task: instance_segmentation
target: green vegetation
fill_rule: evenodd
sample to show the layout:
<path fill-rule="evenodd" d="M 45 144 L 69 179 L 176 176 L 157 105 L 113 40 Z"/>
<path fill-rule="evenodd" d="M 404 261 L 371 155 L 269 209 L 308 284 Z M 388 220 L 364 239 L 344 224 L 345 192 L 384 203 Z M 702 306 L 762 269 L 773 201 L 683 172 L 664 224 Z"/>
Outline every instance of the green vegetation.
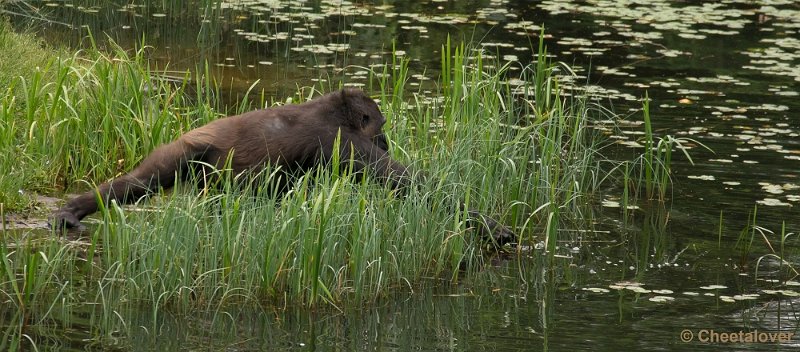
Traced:
<path fill-rule="evenodd" d="M 20 332 L 29 321 L 66 323 L 74 310 L 88 310 L 106 333 L 131 329 L 117 312 L 142 306 L 179 311 L 214 310 L 227 304 L 268 303 L 279 305 L 338 306 L 373 300 L 395 290 L 412 290 L 430 277 L 456 280 L 483 264 L 484 243 L 465 227 L 465 213 L 452 211 L 460 201 L 494 216 L 517 232 L 523 245 L 544 241 L 548 268 L 557 268 L 556 243 L 564 226 L 590 222 L 586 206 L 600 185 L 603 173 L 596 135 L 588 124 L 605 114 L 588 106 L 584 97 L 563 97 L 554 65 L 546 59 L 546 48 L 540 43 L 537 64 L 523 69 L 520 76 L 527 85 L 510 85 L 506 80 L 507 67 L 484 65 L 484 56 L 467 56 L 471 49 L 446 43 L 442 59 L 443 77 L 439 99 L 425 104 L 421 95 L 404 92 L 407 62 L 397 58 L 375 78 L 373 91 L 390 121 L 388 129 L 393 157 L 429 174 L 428 183 L 419 185 L 406 198 L 398 199 L 391 190 L 370 181 L 357 182 L 349 175 L 322 169 L 299 178 L 287 194 L 269 193 L 262 183 L 236 182 L 237 175 L 224 176 L 221 186 L 206 190 L 186 187 L 123 210 L 113 203 L 101 208 L 99 224 L 79 241 L 67 241 L 57 233 L 3 232 L 0 290 L 20 315 Z M 6 210 L 25 211 L 31 200 L 24 195 L 84 189 L 132 168 L 154 147 L 228 112 L 215 109 L 216 88 L 207 74 L 168 79 L 148 66 L 144 48 L 131 53 L 118 48 L 109 52 L 91 50 L 68 57 L 50 57 L 44 64 L 13 80 L 0 99 L 0 185 Z M 300 101 L 336 87 L 307 87 L 297 91 Z M 5 38 L 33 39 L 6 32 Z M 267 168 L 263 180 L 274 175 Z M 252 104 L 268 105 L 264 98 Z M 407 100 L 418 99 L 409 109 Z"/>
<path fill-rule="evenodd" d="M 35 189 L 34 184 L 28 181 L 47 171 L 42 169 L 42 165 L 34 166 L 38 160 L 31 160 L 32 155 L 23 152 L 26 148 L 24 140 L 28 125 L 17 117 L 23 114 L 29 96 L 23 92 L 27 89 L 21 86 L 36 80 L 45 85 L 50 84 L 49 77 L 42 77 L 41 72 L 49 69 L 48 66 L 57 62 L 57 53 L 43 47 L 41 41 L 28 34 L 20 34 L 13 32 L 7 22 L 0 20 L 0 90 L 0 117 L 0 150 L 3 156 L 0 160 L 0 202 L 7 209 L 20 209 L 31 205 L 31 198 L 24 195 L 25 190 Z"/>
<path fill-rule="evenodd" d="M 0 87 L 6 88 L 11 86 L 17 78 L 22 77 L 29 78 L 33 76 L 35 72 L 48 65 L 57 54 L 50 49 L 44 47 L 40 40 L 29 34 L 20 34 L 11 30 L 11 26 L 5 21 L 0 20 L 0 48 L 4 48 L 0 53 Z"/>

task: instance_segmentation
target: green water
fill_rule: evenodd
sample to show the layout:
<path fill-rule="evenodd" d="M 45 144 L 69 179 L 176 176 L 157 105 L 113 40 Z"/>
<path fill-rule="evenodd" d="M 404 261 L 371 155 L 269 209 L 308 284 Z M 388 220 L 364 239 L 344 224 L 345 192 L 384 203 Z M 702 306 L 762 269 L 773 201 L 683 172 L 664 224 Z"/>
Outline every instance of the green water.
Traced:
<path fill-rule="evenodd" d="M 784 221 L 787 233 L 800 230 L 800 5 L 792 1 L 727 1 L 723 3 L 690 2 L 546 1 L 385 1 L 378 5 L 335 1 L 243 1 L 221 6 L 198 1 L 143 5 L 94 1 L 30 2 L 8 6 L 17 27 L 31 26 L 49 41 L 75 48 L 92 45 L 87 33 L 103 48 L 107 36 L 125 47 L 136 47 L 144 37 L 153 64 L 181 75 L 206 60 L 231 103 L 253 85 L 270 95 L 282 98 L 299 86 L 321 83 L 317 79 L 368 87 L 366 67 L 391 61 L 392 44 L 411 61 L 412 78 L 406 88 L 425 99 L 438 73 L 441 46 L 449 37 L 467 40 L 498 58 L 496 64 L 526 65 L 532 61 L 541 23 L 546 24 L 546 43 L 555 60 L 574 65 L 578 74 L 569 91 L 592 90 L 602 105 L 638 120 L 641 97 L 649 93 L 656 134 L 693 138 L 715 151 L 692 148 L 693 166 L 680 153 L 675 155 L 674 192 L 666 209 L 642 208 L 625 222 L 618 208 L 596 208 L 594 231 L 581 231 L 574 243 L 558 243 L 558 272 L 539 272 L 540 249 L 524 249 L 522 257 L 501 258 L 474 278 L 455 285 L 445 283 L 385 298 L 360 308 L 310 310 L 292 307 L 231 307 L 207 316 L 185 315 L 162 310 L 155 317 L 146 309 L 119 313 L 136 334 L 104 337 L 100 346 L 91 326 L 100 323 L 87 316 L 69 317 L 70 327 L 41 328 L 26 332 L 41 346 L 76 349 L 117 347 L 124 350 L 454 350 L 458 351 L 599 350 L 792 350 L 800 346 L 800 338 L 778 343 L 699 343 L 708 329 L 718 332 L 798 332 L 796 282 L 771 256 L 757 261 L 775 246 Z M 620 148 L 608 152 L 625 159 L 642 150 L 635 145 L 642 126 L 606 131 Z M 734 246 L 756 205 L 760 230 L 753 233 L 752 249 L 745 254 Z M 611 189 L 602 197 L 609 204 L 620 199 L 620 190 Z M 791 236 L 786 249 L 797 251 L 797 240 Z M 692 342 L 680 341 L 686 329 L 692 332 Z M 0 307 L 0 315 L 10 319 L 15 313 Z M 787 264 L 797 265 L 797 255 L 786 255 Z M 14 324 L 1 324 L 6 334 L 14 331 Z M 720 212 L 723 216 L 722 238 L 718 240 Z"/>

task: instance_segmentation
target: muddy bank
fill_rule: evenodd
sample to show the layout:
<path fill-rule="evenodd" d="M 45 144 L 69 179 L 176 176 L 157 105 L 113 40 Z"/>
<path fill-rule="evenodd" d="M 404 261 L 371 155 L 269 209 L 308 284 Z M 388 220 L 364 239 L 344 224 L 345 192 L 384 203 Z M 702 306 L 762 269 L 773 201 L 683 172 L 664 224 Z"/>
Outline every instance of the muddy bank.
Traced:
<path fill-rule="evenodd" d="M 3 221 L 3 230 L 23 230 L 28 229 L 45 230 L 49 229 L 47 215 L 54 211 L 63 200 L 59 198 L 38 195 L 35 198 L 35 202 L 32 208 L 25 213 L 11 213 L 5 214 Z"/>

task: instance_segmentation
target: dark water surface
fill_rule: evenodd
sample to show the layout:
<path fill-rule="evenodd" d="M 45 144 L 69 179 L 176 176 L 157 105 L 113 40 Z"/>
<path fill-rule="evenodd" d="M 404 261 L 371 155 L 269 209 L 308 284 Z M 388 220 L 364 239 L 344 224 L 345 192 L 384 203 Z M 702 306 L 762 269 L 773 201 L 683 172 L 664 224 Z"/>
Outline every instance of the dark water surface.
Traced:
<path fill-rule="evenodd" d="M 321 77 L 356 85 L 367 84 L 367 67 L 390 62 L 393 42 L 400 54 L 412 60 L 412 78 L 406 90 L 424 92 L 438 74 L 441 47 L 449 37 L 467 40 L 506 61 L 527 65 L 532 61 L 541 23 L 546 26 L 546 43 L 555 60 L 573 65 L 579 75 L 572 89 L 596 92 L 602 103 L 634 121 L 641 119 L 641 98 L 649 94 L 656 134 L 692 138 L 715 151 L 692 148 L 693 167 L 683 155 L 675 157 L 673 200 L 666 210 L 638 211 L 633 223 L 620 225 L 618 208 L 602 209 L 605 234 L 587 234 L 582 242 L 559 245 L 565 261 L 574 264 L 562 273 L 543 274 L 529 269 L 537 259 L 505 262 L 471 281 L 387 299 L 370 308 L 340 312 L 251 308 L 208 317 L 158 316 L 156 325 L 146 312 L 128 312 L 132 327 L 141 324 L 141 335 L 121 345 L 132 348 L 236 350 L 463 350 L 475 351 L 580 350 L 791 350 L 800 347 L 800 336 L 781 343 L 697 343 L 706 329 L 726 333 L 744 331 L 800 333 L 797 308 L 800 283 L 780 274 L 775 258 L 755 259 L 771 252 L 765 239 L 775 244 L 783 222 L 787 232 L 800 232 L 800 3 L 794 0 L 662 1 L 384 1 L 376 5 L 367 1 L 231 1 L 206 7 L 203 1 L 178 1 L 168 5 L 142 5 L 142 1 L 27 1 L 39 10 L 35 14 L 13 6 L 8 10 L 26 14 L 12 18 L 20 28 L 31 23 L 30 15 L 49 19 L 33 21 L 33 27 L 50 41 L 78 48 L 88 45 L 87 27 L 102 47 L 106 36 L 129 49 L 145 38 L 153 64 L 181 73 L 208 59 L 219 83 L 235 98 L 258 80 L 257 88 L 281 98 Z M 756 205 L 763 234 L 755 237 L 750 254 L 732 248 Z M 613 133 L 621 145 L 620 158 L 634 155 L 641 125 Z M 82 349 L 81 333 L 55 332 L 52 338 Z M 720 213 L 725 217 L 721 241 L 717 240 Z M 682 331 L 692 332 L 692 342 L 681 342 Z M 799 257 L 789 254 L 783 258 L 796 265 Z M 611 192 L 605 199 L 609 205 L 619 196 Z M 794 235 L 788 247 L 798 248 Z"/>

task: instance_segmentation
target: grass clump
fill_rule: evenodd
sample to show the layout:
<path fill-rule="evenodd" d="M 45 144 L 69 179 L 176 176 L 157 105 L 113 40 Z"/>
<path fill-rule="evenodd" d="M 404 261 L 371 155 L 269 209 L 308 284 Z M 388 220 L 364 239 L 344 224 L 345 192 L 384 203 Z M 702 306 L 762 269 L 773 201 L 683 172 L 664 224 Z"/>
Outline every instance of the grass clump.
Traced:
<path fill-rule="evenodd" d="M 18 83 L 19 78 L 29 79 L 38 71 L 47 66 L 59 54 L 52 49 L 45 46 L 42 41 L 31 34 L 14 32 L 7 20 L 0 18 L 0 87 L 6 89 Z"/>
<path fill-rule="evenodd" d="M 3 191 L 0 200 L 11 210 L 20 210 L 31 204 L 31 198 L 21 198 L 14 194 L 27 192 L 50 193 L 56 190 L 72 191 L 86 189 L 86 180 L 106 180 L 132 168 L 152 149 L 199 124 L 209 121 L 218 115 L 207 105 L 206 94 L 197 94 L 191 98 L 184 91 L 195 87 L 188 87 L 189 81 L 183 80 L 181 84 L 172 84 L 172 80 L 151 71 L 145 59 L 146 47 L 142 47 L 131 55 L 118 47 L 108 53 L 92 50 L 77 53 L 69 57 L 49 55 L 44 65 L 39 66 L 27 76 L 19 76 L 3 93 L 0 103 L 0 150 L 6 157 L 0 160 L 0 187 Z M 25 42 L 27 37 L 15 37 Z"/>
<path fill-rule="evenodd" d="M 30 208 L 32 204 L 32 198 L 28 192 L 36 189 L 35 182 L 28 181 L 39 179 L 46 173 L 29 154 L 25 153 L 24 137 L 28 131 L 19 116 L 23 115 L 27 108 L 37 103 L 35 101 L 28 104 L 29 96 L 23 93 L 25 84 L 35 80 L 46 86 L 51 83 L 50 76 L 42 76 L 42 71 L 46 71 L 51 64 L 58 62 L 58 53 L 44 46 L 42 42 L 31 34 L 14 32 L 7 21 L 0 18 L 0 156 L 0 204 L 11 210 Z"/>

